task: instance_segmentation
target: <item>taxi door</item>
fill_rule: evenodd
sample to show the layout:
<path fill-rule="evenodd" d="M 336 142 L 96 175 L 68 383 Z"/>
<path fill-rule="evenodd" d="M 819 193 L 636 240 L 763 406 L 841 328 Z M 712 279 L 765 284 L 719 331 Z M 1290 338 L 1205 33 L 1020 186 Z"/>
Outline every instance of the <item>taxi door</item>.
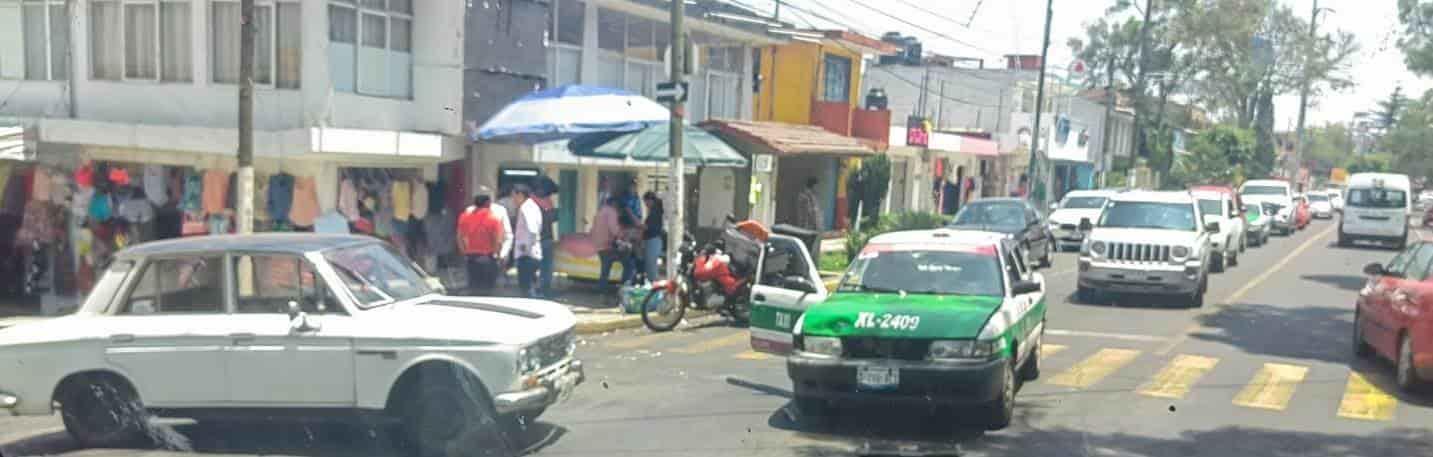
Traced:
<path fill-rule="evenodd" d="M 751 290 L 750 344 L 754 351 L 785 355 L 791 351 L 793 344 L 793 327 L 796 321 L 808 307 L 822 302 L 827 298 L 828 293 L 808 249 L 799 239 L 789 236 L 773 234 L 769 238 L 759 258 L 756 281 Z"/>

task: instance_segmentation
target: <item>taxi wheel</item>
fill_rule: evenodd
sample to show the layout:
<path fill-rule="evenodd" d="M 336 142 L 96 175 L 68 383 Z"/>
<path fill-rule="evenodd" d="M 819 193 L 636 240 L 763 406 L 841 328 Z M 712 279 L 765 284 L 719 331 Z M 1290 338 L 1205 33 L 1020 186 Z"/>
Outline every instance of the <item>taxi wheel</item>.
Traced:
<path fill-rule="evenodd" d="M 1001 383 L 1001 390 L 999 396 L 984 407 L 985 425 L 987 430 L 998 430 L 1006 428 L 1011 422 L 1013 418 L 1014 402 L 1016 391 L 1016 382 L 1017 374 L 1015 370 L 1013 357 L 1007 357 L 1005 363 L 1005 371 Z"/>
<path fill-rule="evenodd" d="M 1397 384 L 1400 390 L 1407 393 L 1414 393 L 1421 390 L 1426 387 L 1425 381 L 1421 380 L 1418 375 L 1413 364 L 1413 353 L 1411 343 L 1411 339 L 1406 333 L 1401 336 L 1396 369 L 1396 376 Z"/>
<path fill-rule="evenodd" d="M 1043 333 L 1036 340 L 1026 359 L 1020 367 L 1019 376 L 1021 382 L 1033 381 L 1039 378 L 1041 370 L 1040 363 L 1042 351 L 1043 339 Z"/>

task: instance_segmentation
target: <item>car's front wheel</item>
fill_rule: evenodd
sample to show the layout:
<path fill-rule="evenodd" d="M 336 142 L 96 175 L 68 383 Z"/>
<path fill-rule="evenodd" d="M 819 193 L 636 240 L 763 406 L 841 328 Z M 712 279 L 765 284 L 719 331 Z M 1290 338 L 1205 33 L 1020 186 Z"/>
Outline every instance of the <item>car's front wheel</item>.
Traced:
<path fill-rule="evenodd" d="M 103 448 L 130 446 L 141 442 L 147 425 L 148 415 L 134 390 L 130 385 L 110 375 L 87 375 L 67 382 L 59 398 L 62 420 L 68 433 L 83 446 Z"/>
<path fill-rule="evenodd" d="M 502 424 L 491 403 L 473 378 L 455 372 L 452 377 L 446 376 L 429 377 L 411 385 L 401 411 L 402 426 L 405 440 L 415 454 L 422 457 L 433 457 L 455 455 L 508 456 L 514 455 Z"/>
<path fill-rule="evenodd" d="M 1210 260 L 1210 271 L 1216 273 L 1222 273 L 1225 269 L 1225 257 L 1224 253 L 1212 253 Z"/>
<path fill-rule="evenodd" d="M 1014 363 L 1014 357 L 1007 357 L 1004 365 L 999 396 L 984 406 L 983 416 L 985 428 L 989 430 L 999 430 L 1007 427 L 1013 419 L 1014 401 L 1016 393 L 1017 375 Z"/>

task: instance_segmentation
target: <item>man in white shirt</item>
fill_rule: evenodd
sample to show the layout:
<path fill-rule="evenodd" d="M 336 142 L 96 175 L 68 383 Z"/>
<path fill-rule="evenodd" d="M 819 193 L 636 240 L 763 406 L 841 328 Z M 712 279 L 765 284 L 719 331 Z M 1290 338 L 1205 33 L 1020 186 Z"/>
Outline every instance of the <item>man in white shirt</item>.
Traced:
<path fill-rule="evenodd" d="M 535 285 L 537 273 L 544 253 L 541 247 L 542 210 L 536 201 L 530 198 L 531 191 L 527 186 L 519 184 L 513 187 L 512 201 L 518 208 L 516 221 L 514 225 L 513 250 L 512 255 L 516 262 L 518 273 L 518 285 L 522 295 L 528 297 L 536 297 Z"/>

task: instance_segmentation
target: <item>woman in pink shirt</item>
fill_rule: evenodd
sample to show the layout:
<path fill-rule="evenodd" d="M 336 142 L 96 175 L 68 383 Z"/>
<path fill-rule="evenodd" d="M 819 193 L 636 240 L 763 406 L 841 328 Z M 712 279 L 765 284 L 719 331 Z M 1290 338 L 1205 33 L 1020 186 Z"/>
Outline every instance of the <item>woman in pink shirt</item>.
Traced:
<path fill-rule="evenodd" d="M 632 256 L 633 245 L 631 241 L 624 238 L 624 228 L 621 223 L 620 211 L 621 201 L 615 197 L 610 197 L 604 203 L 597 213 L 594 223 L 589 232 L 589 236 L 594 246 L 598 251 L 600 265 L 599 284 L 603 287 L 607 287 L 611 271 L 611 264 L 622 262 L 622 284 L 631 282 L 636 267 Z"/>

